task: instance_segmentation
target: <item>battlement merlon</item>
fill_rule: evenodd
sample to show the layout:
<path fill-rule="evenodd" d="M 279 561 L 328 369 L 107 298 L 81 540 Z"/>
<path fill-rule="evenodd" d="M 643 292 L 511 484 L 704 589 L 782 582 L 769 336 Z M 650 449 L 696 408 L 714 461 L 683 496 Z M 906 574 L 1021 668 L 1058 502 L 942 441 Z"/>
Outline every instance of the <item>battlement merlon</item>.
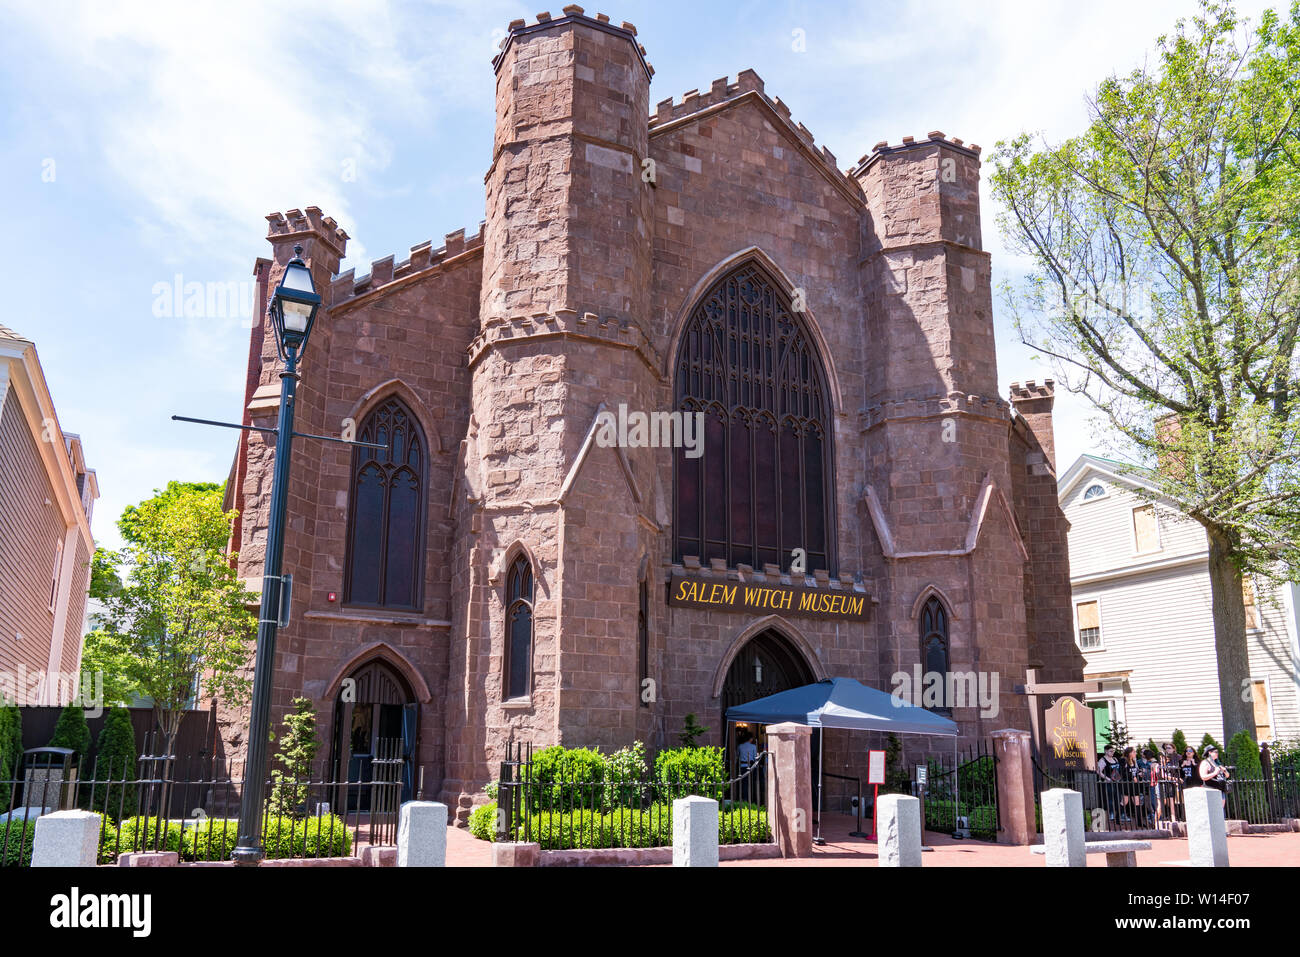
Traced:
<path fill-rule="evenodd" d="M 979 188 L 980 170 L 980 147 L 947 137 L 940 131 L 932 131 L 922 141 L 908 135 L 897 148 L 883 141 L 861 160 L 851 176 L 866 197 L 874 234 L 869 243 L 877 252 L 942 242 L 983 252 Z M 907 202 L 899 202 L 899 197 L 911 197 Z"/>
<path fill-rule="evenodd" d="M 291 209 L 286 212 L 275 212 L 267 215 L 268 227 L 267 241 L 273 246 L 275 260 L 282 265 L 291 257 L 294 244 L 301 244 L 304 248 L 303 256 L 306 260 L 326 271 L 325 280 L 336 273 L 345 254 L 349 236 L 332 217 L 324 216 L 319 207 L 309 206 L 305 210 Z"/>
<path fill-rule="evenodd" d="M 625 21 L 619 26 L 614 26 L 607 15 L 599 13 L 593 18 L 585 15 L 584 8 L 575 4 L 563 7 L 563 16 L 553 19 L 548 11 L 536 14 L 537 23 L 529 24 L 524 19 L 516 19 L 509 23 L 506 36 L 500 46 L 500 52 L 492 60 L 494 71 L 499 71 L 511 47 L 517 38 L 571 24 L 582 24 L 609 34 L 626 38 L 636 51 L 648 83 L 654 74 L 654 68 L 645 60 L 646 50 L 636 39 L 636 26 Z"/>
<path fill-rule="evenodd" d="M 1054 392 L 1055 384 L 1053 379 L 1047 378 L 1040 384 L 1034 380 L 1030 380 L 1025 383 L 1013 382 L 1010 387 L 1010 401 L 1017 407 L 1024 403 L 1046 400 L 1046 409 L 1051 409 L 1054 400 Z"/>

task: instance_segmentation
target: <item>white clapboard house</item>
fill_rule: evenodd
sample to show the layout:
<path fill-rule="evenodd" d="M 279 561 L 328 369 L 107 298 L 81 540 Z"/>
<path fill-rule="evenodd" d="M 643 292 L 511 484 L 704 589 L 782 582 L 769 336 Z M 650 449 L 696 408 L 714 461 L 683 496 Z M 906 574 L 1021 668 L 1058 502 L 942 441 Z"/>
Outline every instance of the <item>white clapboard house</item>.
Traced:
<path fill-rule="evenodd" d="M 1138 495 L 1137 489 L 1154 490 L 1141 474 L 1109 459 L 1084 454 L 1064 474 L 1057 485 L 1060 505 L 1070 525 L 1069 550 L 1076 641 L 1086 657 L 1085 678 L 1101 680 L 1103 691 L 1087 695 L 1099 733 L 1113 717 L 1126 723 L 1133 742 L 1167 741 L 1176 727 L 1197 747 L 1206 731 L 1224 741 L 1219 694 L 1245 694 L 1253 699 L 1257 740 L 1266 741 L 1300 737 L 1300 589 L 1294 584 L 1276 587 L 1263 580 L 1247 580 L 1244 585 L 1251 670 L 1248 687 L 1220 689 L 1217 670 L 1205 531 L 1168 502 Z"/>

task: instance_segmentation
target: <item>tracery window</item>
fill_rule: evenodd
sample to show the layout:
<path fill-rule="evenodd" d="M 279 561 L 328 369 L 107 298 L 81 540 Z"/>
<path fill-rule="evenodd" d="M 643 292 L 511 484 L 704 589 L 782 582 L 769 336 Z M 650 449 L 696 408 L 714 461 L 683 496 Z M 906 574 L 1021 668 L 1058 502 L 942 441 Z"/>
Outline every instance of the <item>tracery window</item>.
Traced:
<path fill-rule="evenodd" d="M 743 563 L 758 569 L 769 563 L 788 570 L 794 548 L 805 549 L 807 571 L 823 568 L 835 572 L 831 413 L 826 376 L 807 329 L 780 286 L 755 262 L 738 267 L 714 284 L 693 311 L 683 331 L 675 367 L 677 409 L 685 413 L 704 413 L 703 456 L 691 458 L 684 447 L 676 451 L 674 556 L 697 555 L 705 566 L 714 558 L 724 559 L 730 568 Z"/>
<path fill-rule="evenodd" d="M 529 695 L 533 638 L 533 572 L 528 558 L 521 554 L 513 561 L 507 576 L 506 601 L 506 641 L 503 684 L 506 698 L 521 698 Z"/>
<path fill-rule="evenodd" d="M 947 674 L 950 669 L 949 646 L 949 615 L 941 600 L 936 596 L 932 596 L 926 601 L 920 616 L 920 638 L 923 669 L 926 675 L 934 674 L 943 675 L 943 687 L 947 687 Z M 951 709 L 945 706 L 932 709 L 945 714 L 950 713 Z"/>
<path fill-rule="evenodd" d="M 356 439 L 384 447 L 377 449 L 360 446 L 354 447 L 349 495 L 349 516 L 345 568 L 344 603 L 352 605 L 420 610 L 423 578 L 425 529 L 424 525 L 427 447 L 421 427 L 402 400 L 392 397 L 380 405 L 363 420 Z"/>

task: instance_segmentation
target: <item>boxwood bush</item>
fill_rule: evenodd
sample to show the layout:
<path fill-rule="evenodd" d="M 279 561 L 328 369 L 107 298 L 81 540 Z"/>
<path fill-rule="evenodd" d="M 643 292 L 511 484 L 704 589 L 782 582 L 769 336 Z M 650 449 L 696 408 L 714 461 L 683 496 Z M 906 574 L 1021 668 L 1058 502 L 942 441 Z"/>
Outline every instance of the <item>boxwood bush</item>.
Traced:
<path fill-rule="evenodd" d="M 671 804 L 659 803 L 642 810 L 619 808 L 604 812 L 580 808 L 564 812 L 537 812 L 530 819 L 530 837 L 545 850 L 579 848 L 587 849 L 632 848 L 672 846 L 673 840 Z M 772 839 L 766 812 L 761 806 L 734 804 L 719 812 L 719 841 L 724 844 L 747 843 L 767 843 Z M 470 816 L 469 826 L 472 834 L 482 840 L 494 840 L 495 804 L 487 804 L 475 809 Z"/>
<path fill-rule="evenodd" d="M 0 824 L 0 852 L 3 856 L 0 860 L 0 866 L 9 867 L 30 866 L 36 821 L 35 817 L 25 822 L 22 818 Z"/>
<path fill-rule="evenodd" d="M 492 801 L 473 810 L 469 816 L 468 825 L 471 834 L 480 840 L 493 841 L 495 836 L 495 818 L 497 807 L 496 801 Z"/>

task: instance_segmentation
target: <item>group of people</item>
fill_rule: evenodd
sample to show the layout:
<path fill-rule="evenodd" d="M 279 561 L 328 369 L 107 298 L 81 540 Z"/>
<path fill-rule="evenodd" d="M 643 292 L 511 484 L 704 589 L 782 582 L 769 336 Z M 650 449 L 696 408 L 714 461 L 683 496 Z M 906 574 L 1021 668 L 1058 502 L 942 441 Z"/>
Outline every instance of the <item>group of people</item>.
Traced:
<path fill-rule="evenodd" d="M 1096 765 L 1107 812 L 1113 820 L 1138 826 L 1157 827 L 1162 823 L 1175 820 L 1180 789 L 1204 786 L 1226 791 L 1230 772 L 1219 760 L 1219 749 L 1211 744 L 1198 756 L 1195 748 L 1189 745 L 1180 756 L 1171 743 L 1164 743 L 1158 755 L 1150 749 L 1125 748 L 1122 757 L 1117 756 L 1115 745 L 1107 744 Z"/>

